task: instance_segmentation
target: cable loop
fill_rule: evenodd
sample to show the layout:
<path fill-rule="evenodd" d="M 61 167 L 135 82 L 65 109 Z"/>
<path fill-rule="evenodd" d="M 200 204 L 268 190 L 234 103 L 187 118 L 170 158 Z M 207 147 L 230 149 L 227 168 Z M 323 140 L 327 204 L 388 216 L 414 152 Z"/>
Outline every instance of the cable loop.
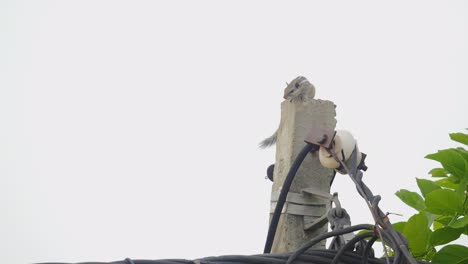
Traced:
<path fill-rule="evenodd" d="M 128 258 L 126 258 L 125 261 L 129 264 L 135 264 L 135 263 L 132 259 Z"/>
<path fill-rule="evenodd" d="M 333 194 L 332 202 L 335 206 L 336 214 L 337 217 L 342 217 L 343 215 L 343 210 L 341 206 L 341 204 L 338 198 L 338 193 L 336 192 L 334 193 Z"/>

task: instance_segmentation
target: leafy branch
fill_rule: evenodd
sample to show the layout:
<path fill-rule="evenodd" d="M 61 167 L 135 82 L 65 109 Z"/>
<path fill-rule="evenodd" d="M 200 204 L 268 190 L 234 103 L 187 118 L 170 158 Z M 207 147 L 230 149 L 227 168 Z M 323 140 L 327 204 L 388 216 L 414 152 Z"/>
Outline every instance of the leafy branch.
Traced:
<path fill-rule="evenodd" d="M 405 203 L 418 211 L 405 222 L 394 223 L 394 228 L 401 232 L 408 240 L 409 249 L 415 258 L 430 261 L 435 264 L 455 263 L 468 263 L 468 247 L 449 243 L 463 236 L 468 236 L 468 151 L 462 147 L 440 150 L 435 153 L 427 155 L 425 158 L 439 162 L 441 167 L 432 169 L 429 173 L 436 180 L 416 179 L 419 190 L 421 194 L 403 189 L 396 192 L 397 196 Z M 468 134 L 462 133 L 451 133 L 450 139 L 468 146 Z M 444 246 L 438 250 L 436 247 Z"/>

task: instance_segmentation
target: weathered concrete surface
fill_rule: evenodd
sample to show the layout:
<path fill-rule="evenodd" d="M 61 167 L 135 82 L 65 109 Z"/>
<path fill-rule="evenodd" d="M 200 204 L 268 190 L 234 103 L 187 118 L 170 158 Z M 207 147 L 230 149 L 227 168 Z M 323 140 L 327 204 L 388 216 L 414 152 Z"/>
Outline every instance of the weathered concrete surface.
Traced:
<path fill-rule="evenodd" d="M 297 103 L 286 101 L 281 104 L 281 120 L 277 138 L 275 170 L 274 173 L 274 181 L 272 189 L 272 197 L 280 192 L 281 187 L 294 160 L 305 145 L 304 139 L 313 127 L 334 129 L 336 125 L 336 115 L 334 103 L 329 101 L 315 100 L 304 103 Z M 303 244 L 319 234 L 327 232 L 327 224 L 316 230 L 304 230 L 304 221 L 310 222 L 319 217 L 287 214 L 283 213 L 279 222 L 272 249 L 272 253 L 281 253 L 290 252 L 297 249 Z M 307 156 L 298 171 L 289 192 L 301 193 L 302 189 L 312 186 L 321 191 L 328 193 L 330 192 L 330 181 L 333 175 L 333 170 L 324 168 L 320 163 L 316 152 Z M 317 198 L 311 195 L 305 195 L 312 202 L 322 204 L 317 209 L 322 214 L 326 213 L 326 209 L 329 203 L 322 199 Z M 324 248 L 324 242 L 318 246 Z"/>

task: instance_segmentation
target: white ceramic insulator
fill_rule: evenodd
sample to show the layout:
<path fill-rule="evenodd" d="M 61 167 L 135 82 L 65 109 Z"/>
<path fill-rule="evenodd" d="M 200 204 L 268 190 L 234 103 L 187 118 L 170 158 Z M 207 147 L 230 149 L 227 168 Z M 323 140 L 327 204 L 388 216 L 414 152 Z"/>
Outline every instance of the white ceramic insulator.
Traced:
<path fill-rule="evenodd" d="M 334 169 L 338 168 L 340 164 L 334 159 L 332 155 L 328 153 L 326 149 L 324 147 L 320 147 L 319 152 L 319 160 L 322 165 L 323 166 L 327 168 Z"/>
<path fill-rule="evenodd" d="M 336 133 L 333 144 L 333 150 L 337 155 L 340 160 L 346 162 L 351 155 L 356 145 L 356 141 L 350 132 L 343 130 L 337 130 Z M 319 159 L 322 165 L 327 168 L 334 169 L 338 168 L 340 165 L 340 163 L 334 159 L 334 157 L 330 154 L 328 152 L 324 147 L 320 147 L 319 152 Z M 358 163 L 361 158 L 361 154 L 359 151 L 358 156 Z"/>

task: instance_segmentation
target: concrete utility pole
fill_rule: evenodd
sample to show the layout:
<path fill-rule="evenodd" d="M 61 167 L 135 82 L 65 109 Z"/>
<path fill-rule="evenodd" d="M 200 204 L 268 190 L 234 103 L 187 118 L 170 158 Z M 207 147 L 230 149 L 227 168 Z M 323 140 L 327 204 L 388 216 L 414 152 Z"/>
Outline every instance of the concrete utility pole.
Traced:
<path fill-rule="evenodd" d="M 303 244 L 318 235 L 327 232 L 328 226 L 324 220 L 330 203 L 314 194 L 320 192 L 329 194 L 330 190 L 330 182 L 333 176 L 333 170 L 323 167 L 319 162 L 317 152 L 307 156 L 298 171 L 289 191 L 278 226 L 273 244 L 271 253 L 286 253 L 297 249 Z M 304 140 L 312 128 L 322 128 L 334 130 L 336 125 L 336 115 L 334 103 L 330 101 L 314 100 L 298 103 L 285 100 L 281 105 L 281 120 L 277 138 L 275 168 L 271 199 L 271 213 L 273 212 L 282 186 L 288 172 L 297 155 L 305 145 Z M 324 247 L 324 242 L 318 246 Z"/>

